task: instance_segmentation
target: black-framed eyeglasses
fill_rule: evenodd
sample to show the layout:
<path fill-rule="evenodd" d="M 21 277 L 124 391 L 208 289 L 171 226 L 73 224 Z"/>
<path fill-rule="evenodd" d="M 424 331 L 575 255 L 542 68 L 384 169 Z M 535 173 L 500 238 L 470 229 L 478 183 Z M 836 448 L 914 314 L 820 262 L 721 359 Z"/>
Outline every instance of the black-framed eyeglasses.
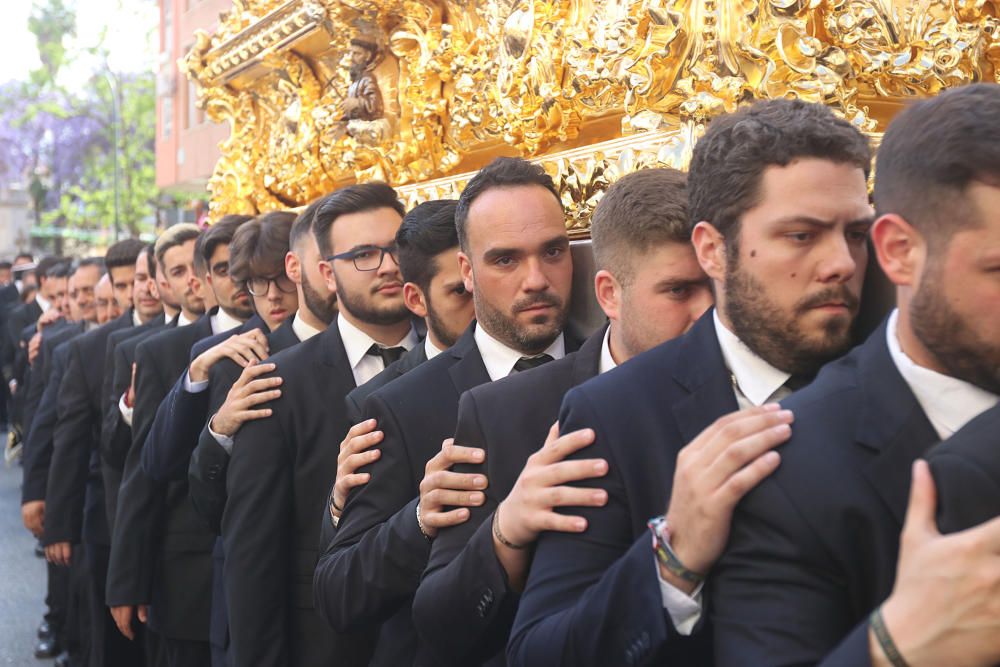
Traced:
<path fill-rule="evenodd" d="M 266 296 L 272 283 L 277 287 L 280 292 L 289 293 L 296 291 L 296 285 L 286 274 L 282 274 L 274 278 L 260 277 L 254 277 L 246 281 L 246 286 L 251 295 L 258 297 Z"/>
<path fill-rule="evenodd" d="M 364 246 L 342 253 L 330 256 L 324 259 L 328 262 L 335 260 L 352 260 L 357 271 L 374 271 L 380 268 L 384 260 L 386 254 L 390 255 L 394 263 L 398 264 L 397 249 L 396 245 L 386 246 L 379 246 L 372 245 L 368 246 Z"/>

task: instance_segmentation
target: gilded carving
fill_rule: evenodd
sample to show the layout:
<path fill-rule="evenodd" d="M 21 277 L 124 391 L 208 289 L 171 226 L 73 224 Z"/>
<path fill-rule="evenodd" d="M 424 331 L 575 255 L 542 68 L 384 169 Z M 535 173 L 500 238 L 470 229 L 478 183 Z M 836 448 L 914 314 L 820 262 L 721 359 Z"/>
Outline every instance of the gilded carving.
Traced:
<path fill-rule="evenodd" d="M 827 104 L 866 131 L 876 134 L 905 100 L 977 80 L 1000 80 L 1000 0 L 287 0 L 236 0 L 214 35 L 199 34 L 180 66 L 198 86 L 200 102 L 213 119 L 229 123 L 231 130 L 210 185 L 213 215 L 302 205 L 344 183 L 378 178 L 399 187 L 410 202 L 455 193 L 477 167 L 499 153 L 537 159 L 554 176 L 570 213 L 568 224 L 575 233 L 585 233 L 588 214 L 608 184 L 630 170 L 653 164 L 684 166 L 695 138 L 713 116 L 759 98 L 795 97 Z"/>

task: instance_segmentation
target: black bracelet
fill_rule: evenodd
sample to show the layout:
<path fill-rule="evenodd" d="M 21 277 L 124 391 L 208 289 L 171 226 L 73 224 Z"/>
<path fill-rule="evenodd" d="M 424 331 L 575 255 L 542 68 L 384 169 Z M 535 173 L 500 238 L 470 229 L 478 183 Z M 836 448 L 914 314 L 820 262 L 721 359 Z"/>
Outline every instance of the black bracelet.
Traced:
<path fill-rule="evenodd" d="M 879 607 L 874 610 L 871 615 L 869 621 L 870 626 L 881 649 L 893 667 L 908 667 L 908 664 L 899 651 L 886 626 Z"/>

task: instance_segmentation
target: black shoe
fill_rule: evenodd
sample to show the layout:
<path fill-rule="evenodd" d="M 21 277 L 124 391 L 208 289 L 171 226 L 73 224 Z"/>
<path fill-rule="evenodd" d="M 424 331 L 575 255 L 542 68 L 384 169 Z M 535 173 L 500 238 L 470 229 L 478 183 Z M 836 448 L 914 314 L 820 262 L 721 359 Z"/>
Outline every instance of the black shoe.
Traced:
<path fill-rule="evenodd" d="M 57 656 L 54 663 L 54 667 L 68 667 L 72 664 L 69 652 L 64 651 Z"/>
<path fill-rule="evenodd" d="M 51 627 L 47 621 L 43 621 L 38 627 L 37 632 L 37 638 L 42 639 L 51 639 L 54 633 Z"/>
<path fill-rule="evenodd" d="M 46 555 L 44 547 L 40 541 L 36 541 L 34 549 L 34 555 L 38 558 L 44 559 Z"/>
<path fill-rule="evenodd" d="M 40 639 L 35 647 L 34 654 L 35 657 L 41 659 L 55 657 L 60 654 L 60 648 L 55 638 Z"/>

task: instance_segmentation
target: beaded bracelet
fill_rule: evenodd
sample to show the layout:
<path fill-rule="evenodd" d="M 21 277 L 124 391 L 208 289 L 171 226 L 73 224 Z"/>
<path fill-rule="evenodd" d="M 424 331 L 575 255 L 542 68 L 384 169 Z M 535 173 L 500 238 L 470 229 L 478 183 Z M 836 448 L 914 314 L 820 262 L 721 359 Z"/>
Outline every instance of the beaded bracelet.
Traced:
<path fill-rule="evenodd" d="M 426 530 L 421 518 L 420 507 L 419 501 L 416 506 L 416 519 L 418 527 L 421 533 L 428 542 L 432 542 L 432 537 Z"/>
<path fill-rule="evenodd" d="M 697 585 L 704 581 L 705 575 L 690 570 L 682 563 L 673 551 L 670 545 L 669 528 L 664 515 L 651 519 L 647 524 L 653 536 L 653 548 L 660 563 L 670 572 L 684 581 Z"/>
<path fill-rule="evenodd" d="M 492 524 L 492 529 L 494 537 L 503 545 L 514 550 L 522 550 L 526 549 L 528 545 L 520 545 L 510 542 L 502 533 L 499 527 L 499 505 L 494 512 Z"/>

